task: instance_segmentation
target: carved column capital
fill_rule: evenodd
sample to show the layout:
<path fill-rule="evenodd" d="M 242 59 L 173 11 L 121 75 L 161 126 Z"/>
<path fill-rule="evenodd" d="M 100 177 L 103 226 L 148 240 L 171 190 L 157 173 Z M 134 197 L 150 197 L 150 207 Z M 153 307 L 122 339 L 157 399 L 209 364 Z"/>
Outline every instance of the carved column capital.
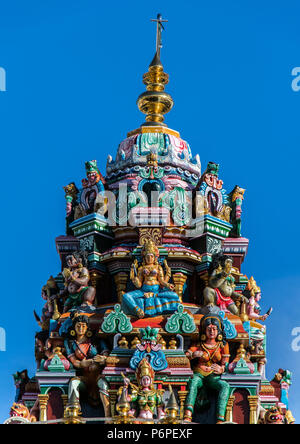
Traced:
<path fill-rule="evenodd" d="M 45 394 L 39 394 L 38 396 L 40 409 L 40 413 L 39 420 L 42 421 L 47 421 L 47 408 L 49 397 L 49 395 Z"/>

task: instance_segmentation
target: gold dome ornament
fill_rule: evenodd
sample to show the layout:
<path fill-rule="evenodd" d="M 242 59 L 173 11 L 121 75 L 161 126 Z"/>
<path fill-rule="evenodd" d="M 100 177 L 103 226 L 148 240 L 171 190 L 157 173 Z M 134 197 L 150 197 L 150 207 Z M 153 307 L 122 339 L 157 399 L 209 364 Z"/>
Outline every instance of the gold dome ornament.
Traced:
<path fill-rule="evenodd" d="M 146 122 L 141 126 L 167 126 L 163 123 L 164 119 L 164 114 L 168 113 L 172 108 L 174 103 L 172 97 L 164 91 L 165 86 L 169 81 L 169 76 L 164 72 L 162 64 L 160 60 L 160 49 L 162 48 L 161 39 L 161 32 L 164 28 L 162 23 L 168 21 L 162 19 L 162 15 L 158 14 L 156 19 L 150 20 L 157 23 L 156 42 L 156 53 L 149 67 L 148 72 L 143 75 L 143 82 L 146 86 L 147 91 L 140 95 L 137 100 L 137 104 L 140 111 L 146 114 Z"/>

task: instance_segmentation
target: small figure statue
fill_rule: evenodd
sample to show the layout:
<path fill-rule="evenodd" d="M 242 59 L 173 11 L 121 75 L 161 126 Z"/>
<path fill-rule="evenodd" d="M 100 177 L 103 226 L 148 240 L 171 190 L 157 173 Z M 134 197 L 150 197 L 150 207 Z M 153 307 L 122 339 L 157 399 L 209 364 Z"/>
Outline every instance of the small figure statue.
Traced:
<path fill-rule="evenodd" d="M 75 219 L 83 215 L 92 213 L 97 211 L 99 205 L 95 203 L 97 200 L 97 196 L 104 193 L 105 189 L 104 187 L 105 181 L 98 168 L 96 159 L 94 160 L 85 162 L 85 164 L 87 179 L 82 179 L 82 184 L 83 188 L 80 194 L 80 203 L 77 207 L 75 211 Z"/>
<path fill-rule="evenodd" d="M 74 218 L 75 208 L 78 204 L 78 197 L 79 191 L 74 182 L 71 183 L 64 187 L 66 203 L 66 234 L 69 235 L 73 235 L 73 231 L 69 227 L 70 223 L 73 222 Z"/>
<path fill-rule="evenodd" d="M 157 419 L 162 419 L 164 416 L 164 407 L 162 399 L 163 391 L 154 389 L 154 380 L 155 374 L 153 369 L 147 359 L 143 358 L 140 362 L 136 372 L 136 378 L 138 383 L 138 387 L 131 383 L 129 379 L 124 376 L 124 386 L 120 387 L 119 392 L 119 398 L 125 391 L 125 395 L 128 402 L 134 403 L 129 414 L 130 415 L 142 420 L 135 423 L 145 423 L 152 424 L 154 419 L 155 409 L 157 412 Z M 130 384 L 132 388 L 131 395 L 128 394 L 128 387 Z"/>
<path fill-rule="evenodd" d="M 264 411 L 262 409 L 261 413 L 261 417 L 259 421 L 260 424 L 285 424 L 285 420 L 284 415 L 280 407 L 274 406 Z"/>
<path fill-rule="evenodd" d="M 25 393 L 25 389 L 26 385 L 29 381 L 28 373 L 27 369 L 26 369 L 19 372 L 18 370 L 14 375 L 13 373 L 14 382 L 16 389 L 15 402 L 17 403 L 21 400 L 24 393 Z"/>
<path fill-rule="evenodd" d="M 230 221 L 233 226 L 230 236 L 235 237 L 241 237 L 241 225 L 242 205 L 244 197 L 245 189 L 242 188 L 238 186 L 235 186 L 235 187 L 229 196 L 231 200 L 232 211 L 231 214 L 231 221 Z"/>
<path fill-rule="evenodd" d="M 280 402 L 285 405 L 287 410 L 289 407 L 289 397 L 288 397 L 290 385 L 293 383 L 291 381 L 292 377 L 292 373 L 288 370 L 279 369 L 278 371 L 271 382 L 271 385 L 274 387 L 276 395 L 280 397 Z"/>
<path fill-rule="evenodd" d="M 82 315 L 74 316 L 72 328 L 69 335 L 75 339 L 70 340 L 66 339 L 64 343 L 68 358 L 74 367 L 78 372 L 78 376 L 70 381 L 68 397 L 69 401 L 75 397 L 79 406 L 80 392 L 85 390 L 89 396 L 89 401 L 94 405 L 98 405 L 99 397 L 99 392 L 102 404 L 104 408 L 105 416 L 110 416 L 110 411 L 108 393 L 108 384 L 101 376 L 101 366 L 105 365 L 106 359 L 109 353 L 105 343 L 101 340 L 100 345 L 101 351 L 99 355 L 97 349 L 91 342 L 92 331 L 89 328 L 89 324 L 88 317 Z"/>
<path fill-rule="evenodd" d="M 6 423 L 19 423 L 36 422 L 36 417 L 31 415 L 27 407 L 22 403 L 18 403 L 14 402 L 10 410 L 10 419 L 5 422 Z"/>
<path fill-rule="evenodd" d="M 124 294 L 122 300 L 122 306 L 125 313 L 133 315 L 142 318 L 146 316 L 151 317 L 159 315 L 164 313 L 176 311 L 180 303 L 179 296 L 174 292 L 175 286 L 169 283 L 171 276 L 171 271 L 166 262 L 164 262 L 166 273 L 164 274 L 163 268 L 158 264 L 159 251 L 153 241 L 150 240 L 145 242 L 142 250 L 143 262 L 139 268 L 136 260 L 131 267 L 130 277 L 133 283 L 138 289 Z M 162 287 L 167 289 L 162 289 Z"/>
<path fill-rule="evenodd" d="M 68 267 L 63 270 L 63 275 L 65 279 L 65 285 L 66 289 L 61 292 L 60 296 L 67 294 L 67 298 L 64 304 L 63 312 L 65 313 L 80 306 L 91 306 L 95 300 L 96 290 L 94 287 L 88 285 L 90 278 L 89 272 L 87 268 L 82 264 L 82 259 L 79 254 L 75 253 L 71 255 L 67 256 L 66 260 Z"/>
<path fill-rule="evenodd" d="M 97 162 L 96 160 L 93 160 L 85 162 L 86 173 L 87 175 L 87 179 L 82 179 L 82 185 L 84 188 L 91 187 L 95 185 L 100 181 L 104 184 L 105 184 L 105 180 L 99 170 L 97 166 Z"/>
<path fill-rule="evenodd" d="M 218 306 L 223 311 L 228 312 L 228 311 L 237 316 L 240 314 L 235 302 L 244 302 L 248 301 L 246 297 L 235 291 L 235 280 L 231 273 L 233 262 L 231 257 L 218 254 L 212 264 L 212 273 L 210 277 L 208 286 L 205 288 L 203 293 L 204 297 L 204 304 L 209 307 Z"/>
<path fill-rule="evenodd" d="M 252 276 L 249 280 L 248 285 L 247 283 L 246 291 L 249 292 L 250 296 L 247 306 L 247 314 L 249 319 L 257 321 L 258 320 L 264 321 L 269 317 L 272 312 L 272 308 L 271 306 L 265 315 L 261 315 L 260 312 L 261 312 L 261 308 L 258 302 L 260 301 L 261 297 L 261 291 L 260 287 L 257 286 L 256 282 Z"/>
<path fill-rule="evenodd" d="M 41 362 L 42 360 L 47 358 L 45 353 L 46 351 L 46 343 L 49 336 L 49 332 L 47 330 L 43 330 L 41 331 L 36 333 L 35 338 L 35 356 L 37 368 L 38 370 L 41 366 Z"/>
<path fill-rule="evenodd" d="M 191 421 L 196 401 L 200 390 L 204 388 L 214 390 L 218 392 L 217 409 L 217 423 L 224 422 L 226 409 L 230 391 L 230 387 L 228 383 L 221 379 L 221 375 L 225 372 L 225 368 L 230 356 L 228 344 L 225 337 L 223 321 L 218 315 L 209 314 L 204 316 L 201 320 L 199 332 L 200 332 L 200 342 L 199 346 L 190 348 L 185 355 L 191 360 L 196 359 L 197 363 L 193 370 L 194 375 L 190 382 L 185 407 L 185 413 L 184 417 L 186 421 Z"/>
<path fill-rule="evenodd" d="M 255 327 L 250 327 L 250 347 L 251 359 L 257 361 L 257 368 L 259 373 L 264 377 L 265 375 L 265 367 L 267 360 L 266 361 L 265 344 L 265 336 L 266 332 L 265 329 L 259 329 Z"/>
<path fill-rule="evenodd" d="M 46 284 L 42 287 L 41 294 L 42 299 L 46 302 L 42 310 L 41 319 L 34 310 L 34 315 L 37 322 L 40 327 L 44 330 L 50 330 L 51 319 L 56 320 L 61 316 L 58 309 L 58 296 L 59 290 L 56 283 L 55 279 L 51 275 Z"/>

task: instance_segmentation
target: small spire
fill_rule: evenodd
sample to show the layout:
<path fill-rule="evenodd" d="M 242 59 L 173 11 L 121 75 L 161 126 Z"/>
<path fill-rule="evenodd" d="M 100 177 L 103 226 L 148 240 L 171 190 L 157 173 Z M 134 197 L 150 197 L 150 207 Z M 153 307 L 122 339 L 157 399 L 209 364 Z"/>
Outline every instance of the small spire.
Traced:
<path fill-rule="evenodd" d="M 168 410 L 170 412 L 178 412 L 179 410 L 179 409 L 175 395 L 171 386 L 170 384 L 169 386 L 170 396 L 167 403 L 166 410 Z"/>
<path fill-rule="evenodd" d="M 161 14 L 157 14 L 157 19 L 151 19 L 151 22 L 156 22 L 157 24 L 156 37 L 156 52 L 154 57 L 150 65 L 150 66 L 154 66 L 161 65 L 160 58 L 160 51 L 162 47 L 162 40 L 161 36 L 162 30 L 164 30 L 163 22 L 168 22 L 168 20 L 163 20 Z"/>
<path fill-rule="evenodd" d="M 146 86 L 147 91 L 143 93 L 138 97 L 137 104 L 140 111 L 146 114 L 146 122 L 141 126 L 167 126 L 163 123 L 164 119 L 164 115 L 172 109 L 174 103 L 172 97 L 164 91 L 165 86 L 169 81 L 169 76 L 164 72 L 162 64 L 160 60 L 160 52 L 162 45 L 161 32 L 164 28 L 162 23 L 168 20 L 163 20 L 161 14 L 157 14 L 157 19 L 150 20 L 157 23 L 156 38 L 156 53 L 151 63 L 150 63 L 148 72 L 143 75 L 143 82 Z"/>

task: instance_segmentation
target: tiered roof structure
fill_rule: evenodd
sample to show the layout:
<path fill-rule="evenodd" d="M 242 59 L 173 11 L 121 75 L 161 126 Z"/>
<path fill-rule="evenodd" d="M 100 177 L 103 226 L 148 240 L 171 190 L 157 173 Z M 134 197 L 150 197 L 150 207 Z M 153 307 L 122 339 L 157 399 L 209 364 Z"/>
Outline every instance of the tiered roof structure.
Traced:
<path fill-rule="evenodd" d="M 64 187 L 66 199 L 66 234 L 55 239 L 61 262 L 61 271 L 50 277 L 41 291 L 45 304 L 41 316 L 34 314 L 41 330 L 37 331 L 35 353 L 37 368 L 34 378 L 29 379 L 26 371 L 15 374 L 18 390 L 9 422 L 30 421 L 77 423 L 97 421 L 119 423 L 239 423 L 293 423 L 294 419 L 288 409 L 288 390 L 292 375 L 281 368 L 271 382 L 266 377 L 266 328 L 264 324 L 272 310 L 262 316 L 259 305 L 261 291 L 252 276 L 249 280 L 241 268 L 248 249 L 248 239 L 241 235 L 242 204 L 245 190 L 237 185 L 230 193 L 224 189 L 217 163 L 211 162 L 202 170 L 199 155 L 193 156 L 190 145 L 164 123 L 164 116 L 173 108 L 173 98 L 164 91 L 169 79 L 160 60 L 161 36 L 164 20 L 158 14 L 156 53 L 143 80 L 147 90 L 138 97 L 137 106 L 146 115 L 145 122 L 138 129 L 131 131 L 120 144 L 115 157 L 109 156 L 105 176 L 100 173 L 96 160 L 86 161 L 86 177 L 79 188 L 74 182 Z"/>

